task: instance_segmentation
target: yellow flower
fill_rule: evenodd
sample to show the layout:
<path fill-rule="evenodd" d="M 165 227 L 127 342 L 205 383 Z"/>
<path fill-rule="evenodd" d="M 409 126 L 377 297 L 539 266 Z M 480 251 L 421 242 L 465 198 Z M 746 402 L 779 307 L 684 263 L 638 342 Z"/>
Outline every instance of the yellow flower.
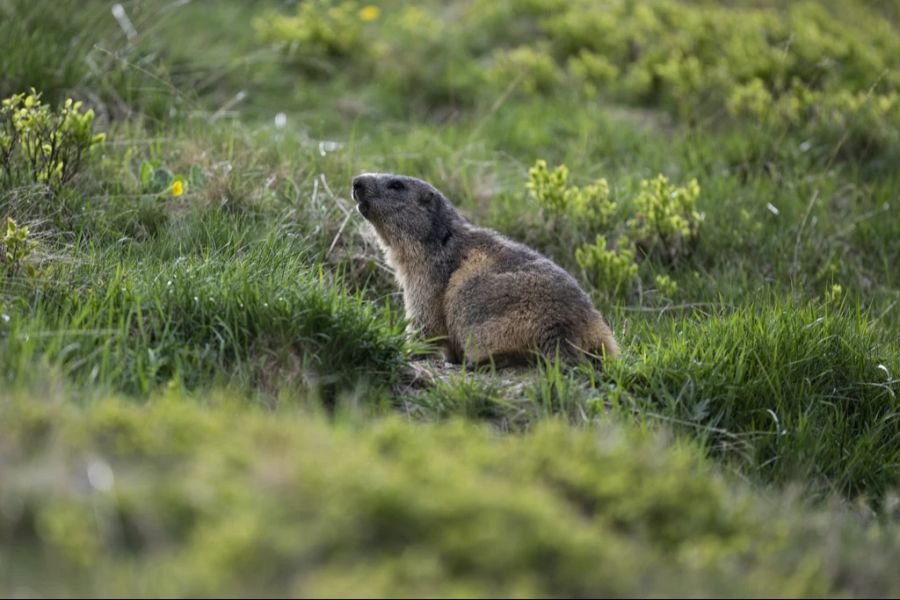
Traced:
<path fill-rule="evenodd" d="M 180 197 L 184 192 L 184 185 L 181 179 L 176 179 L 173 183 L 170 190 L 173 197 Z"/>
<path fill-rule="evenodd" d="M 379 18 L 381 11 L 378 6 L 371 5 L 367 5 L 360 9 L 359 14 L 359 18 L 364 21 L 369 22 L 373 21 Z"/>

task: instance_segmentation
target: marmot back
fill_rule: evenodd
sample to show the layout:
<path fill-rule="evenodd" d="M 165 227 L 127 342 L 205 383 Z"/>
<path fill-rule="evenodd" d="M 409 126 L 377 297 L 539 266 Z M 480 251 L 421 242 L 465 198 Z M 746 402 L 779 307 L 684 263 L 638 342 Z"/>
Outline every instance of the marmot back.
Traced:
<path fill-rule="evenodd" d="M 387 174 L 364 174 L 353 179 L 352 193 L 360 213 L 372 224 L 389 263 L 394 269 L 404 296 L 405 311 L 411 328 L 427 338 L 437 338 L 449 361 L 476 364 L 492 361 L 499 366 L 529 363 L 537 352 L 575 362 L 589 355 L 615 356 L 619 350 L 610 328 L 573 277 L 552 261 L 528 247 L 508 239 L 494 231 L 472 225 L 459 214 L 449 201 L 431 185 L 416 178 Z"/>

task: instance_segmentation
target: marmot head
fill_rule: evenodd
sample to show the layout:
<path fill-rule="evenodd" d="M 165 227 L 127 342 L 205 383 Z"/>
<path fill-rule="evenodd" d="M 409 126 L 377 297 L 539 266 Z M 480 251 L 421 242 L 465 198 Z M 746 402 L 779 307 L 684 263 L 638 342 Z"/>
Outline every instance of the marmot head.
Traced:
<path fill-rule="evenodd" d="M 413 245 L 432 248 L 446 245 L 452 236 L 455 226 L 461 219 L 453 206 L 439 191 L 427 182 L 408 176 L 378 173 L 366 173 L 354 178 L 352 184 L 352 197 L 357 203 L 357 209 L 363 217 L 373 224 L 383 243 L 392 248 L 407 248 Z"/>

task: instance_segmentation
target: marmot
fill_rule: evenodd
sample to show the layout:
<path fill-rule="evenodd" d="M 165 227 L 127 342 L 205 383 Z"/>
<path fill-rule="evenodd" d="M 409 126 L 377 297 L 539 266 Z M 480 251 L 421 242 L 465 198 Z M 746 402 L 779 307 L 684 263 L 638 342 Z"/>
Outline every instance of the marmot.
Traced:
<path fill-rule="evenodd" d="M 361 215 L 373 225 L 378 239 L 402 289 L 406 315 L 411 329 L 441 344 L 447 361 L 475 365 L 490 362 L 500 367 L 530 363 L 537 352 L 552 358 L 558 355 L 571 364 L 587 356 L 616 356 L 619 348 L 609 327 L 574 278 L 552 261 L 527 246 L 508 239 L 492 230 L 475 226 L 461 216 L 447 198 L 429 183 L 412 177 L 368 172 L 352 179 L 352 196 Z"/>

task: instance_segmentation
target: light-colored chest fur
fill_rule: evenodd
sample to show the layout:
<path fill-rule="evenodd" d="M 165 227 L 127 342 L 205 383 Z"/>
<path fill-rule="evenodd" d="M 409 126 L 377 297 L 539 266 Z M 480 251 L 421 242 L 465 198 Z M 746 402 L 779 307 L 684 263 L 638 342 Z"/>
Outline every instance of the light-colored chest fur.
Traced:
<path fill-rule="evenodd" d="M 387 261 L 394 270 L 395 277 L 403 293 L 405 313 L 411 330 L 419 331 L 426 338 L 443 336 L 447 334 L 446 321 L 443 309 L 444 286 L 429 275 L 427 264 L 424 256 L 414 251 L 401 252 L 382 244 Z"/>

